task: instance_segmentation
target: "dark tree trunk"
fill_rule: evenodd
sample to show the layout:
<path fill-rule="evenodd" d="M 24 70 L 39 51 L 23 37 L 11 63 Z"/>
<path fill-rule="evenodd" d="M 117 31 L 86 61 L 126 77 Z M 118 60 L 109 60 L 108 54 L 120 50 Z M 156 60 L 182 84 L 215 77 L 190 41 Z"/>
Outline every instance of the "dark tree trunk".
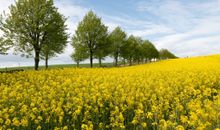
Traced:
<path fill-rule="evenodd" d="M 93 53 L 94 52 L 90 51 L 90 67 L 93 68 Z"/>
<path fill-rule="evenodd" d="M 39 49 L 35 49 L 35 70 L 38 70 L 39 66 L 39 65 L 40 57 L 39 59 L 40 55 L 40 50 Z"/>
<path fill-rule="evenodd" d="M 103 66 L 102 65 L 102 58 L 99 58 L 99 67 Z"/>
<path fill-rule="evenodd" d="M 77 68 L 79 68 L 79 62 L 77 62 Z"/>
<path fill-rule="evenodd" d="M 115 67 L 119 66 L 118 65 L 118 57 L 116 55 L 115 60 Z"/>
<path fill-rule="evenodd" d="M 148 62 L 148 58 L 146 58 L 145 61 L 146 64 Z"/>
<path fill-rule="evenodd" d="M 130 56 L 129 60 L 129 64 L 131 67 L 132 63 L 132 58 Z"/>
<path fill-rule="evenodd" d="M 46 53 L 45 60 L 45 68 L 48 69 L 48 55 Z"/>
<path fill-rule="evenodd" d="M 124 67 L 126 65 L 125 61 L 125 57 L 123 61 L 124 63 Z"/>

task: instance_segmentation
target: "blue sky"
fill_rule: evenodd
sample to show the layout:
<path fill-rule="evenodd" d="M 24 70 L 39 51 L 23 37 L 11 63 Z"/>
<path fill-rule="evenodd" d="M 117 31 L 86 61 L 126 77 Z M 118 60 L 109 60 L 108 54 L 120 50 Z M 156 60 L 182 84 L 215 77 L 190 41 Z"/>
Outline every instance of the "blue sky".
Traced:
<path fill-rule="evenodd" d="M 68 32 L 73 35 L 78 23 L 89 10 L 93 10 L 100 18 L 101 16 L 103 21 L 107 26 L 111 32 L 115 27 L 120 26 L 129 35 L 131 34 L 142 37 L 144 39 L 148 39 L 153 42 L 158 49 L 167 48 L 180 57 L 206 55 L 220 53 L 220 0 L 55 0 L 55 6 L 58 7 L 59 11 L 68 18 L 67 23 L 69 29 Z M 10 50 L 8 56 L 0 56 L 0 67 L 24 65 L 33 65 L 33 59 L 27 59 L 12 55 L 13 50 Z M 72 47 L 69 45 L 66 49 L 64 54 L 62 54 L 48 61 L 52 64 L 59 64 L 61 63 L 68 64 L 73 62 L 69 56 L 73 51 Z M 14 0 L 0 0 L 0 12 L 7 10 L 7 6 L 14 2 Z M 106 61 L 112 61 L 108 57 Z M 40 64 L 45 64 L 42 60 Z"/>

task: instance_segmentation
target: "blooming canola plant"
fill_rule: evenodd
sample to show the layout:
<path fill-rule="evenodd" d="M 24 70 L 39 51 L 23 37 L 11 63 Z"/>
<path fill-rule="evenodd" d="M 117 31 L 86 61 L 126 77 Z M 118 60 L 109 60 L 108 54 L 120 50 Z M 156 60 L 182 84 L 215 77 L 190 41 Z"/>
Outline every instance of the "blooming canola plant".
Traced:
<path fill-rule="evenodd" d="M 180 130 L 189 129 L 220 129 L 220 55 L 213 55 L 211 56 L 166 60 L 147 64 L 128 67 L 114 68 L 72 68 L 17 72 L 12 74 L 0 73 L 0 129 L 38 129 L 47 129 L 66 130 L 71 129 L 94 130 L 104 130 L 108 129 L 117 130 L 143 130 L 147 129 L 162 130 L 176 129 Z"/>

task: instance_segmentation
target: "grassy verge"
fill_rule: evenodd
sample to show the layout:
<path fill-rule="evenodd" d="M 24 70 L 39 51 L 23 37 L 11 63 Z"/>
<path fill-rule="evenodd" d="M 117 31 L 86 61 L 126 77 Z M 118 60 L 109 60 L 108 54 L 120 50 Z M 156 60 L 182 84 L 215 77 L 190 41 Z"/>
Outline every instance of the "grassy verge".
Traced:
<path fill-rule="evenodd" d="M 0 68 L 0 71 L 7 71 L 19 69 L 28 70 L 34 70 L 34 66 L 24 66 L 22 67 L 10 67 Z M 49 69 L 60 68 L 73 68 L 77 66 L 76 64 L 59 64 L 57 65 L 49 65 Z M 113 67 L 113 63 L 102 63 L 102 67 Z M 80 64 L 79 67 L 86 68 L 90 68 L 90 64 L 86 63 L 88 64 Z M 94 63 L 93 66 L 94 67 L 96 68 L 100 66 L 99 65 L 98 63 Z M 39 66 L 39 69 L 45 69 L 45 66 Z"/>

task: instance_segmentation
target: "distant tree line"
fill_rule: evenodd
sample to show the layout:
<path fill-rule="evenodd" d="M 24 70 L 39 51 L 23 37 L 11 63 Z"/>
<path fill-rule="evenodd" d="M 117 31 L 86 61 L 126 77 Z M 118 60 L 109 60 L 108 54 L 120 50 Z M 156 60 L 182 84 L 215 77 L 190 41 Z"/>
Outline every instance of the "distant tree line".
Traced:
<path fill-rule="evenodd" d="M 17 0 L 14 4 L 9 7 L 9 13 L 5 13 L 0 16 L 0 29 L 3 34 L 0 38 L 0 55 L 5 54 L 10 48 L 14 48 L 16 53 L 20 52 L 24 56 L 34 58 L 35 66 L 35 70 L 38 70 L 40 59 L 45 60 L 45 66 L 48 67 L 48 60 L 58 54 L 62 53 L 67 45 L 69 36 L 67 32 L 66 18 L 58 12 L 58 9 L 54 5 L 53 0 Z M 167 50 L 158 51 L 151 42 L 132 35 L 128 36 L 120 27 L 116 27 L 113 31 L 109 33 L 107 26 L 104 25 L 99 17 L 90 10 L 79 24 L 72 39 L 71 44 L 75 50 L 71 56 L 74 61 L 78 64 L 86 59 L 90 59 L 90 64 L 93 68 L 93 60 L 98 59 L 100 67 L 104 58 L 108 56 L 112 57 L 116 66 L 120 63 L 131 65 L 135 63 L 144 63 L 152 60 L 153 59 L 158 59 L 177 58 L 172 53 Z"/>
<path fill-rule="evenodd" d="M 166 49 L 161 49 L 159 52 L 156 48 L 149 40 L 143 40 L 142 38 L 131 35 L 129 37 L 120 27 L 116 27 L 112 32 L 108 33 L 107 27 L 102 22 L 100 17 L 99 17 L 91 11 L 89 11 L 84 18 L 79 24 L 76 31 L 74 36 L 72 38 L 72 45 L 75 51 L 71 56 L 74 61 L 77 62 L 77 66 L 79 66 L 79 63 L 89 58 L 90 60 L 90 66 L 93 67 L 93 59 L 98 59 L 100 67 L 103 59 L 108 56 L 112 57 L 114 60 L 115 66 L 118 66 L 119 60 L 121 58 L 121 63 L 126 64 L 132 65 L 134 63 L 144 63 L 152 61 L 152 59 L 161 59 L 178 58 Z"/>

